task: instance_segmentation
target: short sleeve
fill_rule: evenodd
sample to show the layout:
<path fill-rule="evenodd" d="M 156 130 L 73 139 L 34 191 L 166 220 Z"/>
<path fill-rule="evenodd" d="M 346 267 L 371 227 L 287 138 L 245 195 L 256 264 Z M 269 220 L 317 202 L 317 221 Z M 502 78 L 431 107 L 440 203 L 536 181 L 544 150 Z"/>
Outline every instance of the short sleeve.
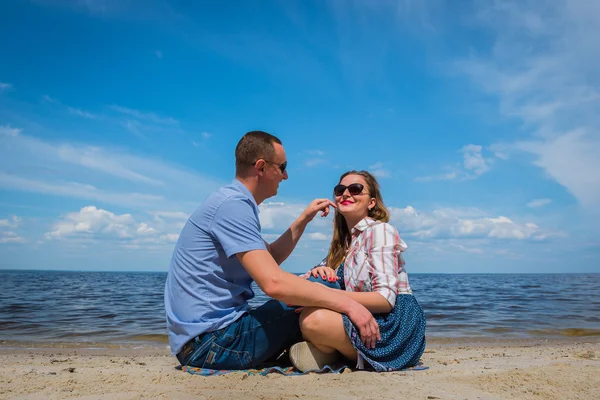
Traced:
<path fill-rule="evenodd" d="M 267 250 L 266 245 L 260 233 L 260 224 L 256 213 L 252 204 L 247 199 L 234 198 L 226 200 L 222 203 L 216 212 L 211 227 L 211 232 L 223 249 L 228 258 L 238 253 L 254 250 Z"/>
<path fill-rule="evenodd" d="M 369 236 L 369 253 L 370 273 L 374 290 L 386 298 L 392 307 L 395 305 L 399 281 L 398 273 L 402 266 L 401 252 L 406 249 L 406 245 L 399 236 L 397 231 L 393 226 L 386 223 L 382 223 L 374 226 Z"/>

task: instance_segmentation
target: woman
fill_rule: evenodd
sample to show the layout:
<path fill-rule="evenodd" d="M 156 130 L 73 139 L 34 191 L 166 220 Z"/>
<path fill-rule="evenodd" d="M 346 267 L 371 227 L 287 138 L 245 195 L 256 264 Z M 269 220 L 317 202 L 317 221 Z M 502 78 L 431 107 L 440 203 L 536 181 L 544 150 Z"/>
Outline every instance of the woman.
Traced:
<path fill-rule="evenodd" d="M 300 324 L 303 336 L 307 342 L 298 343 L 290 348 L 290 357 L 294 365 L 301 371 L 320 368 L 335 361 L 339 353 L 351 361 L 356 361 L 358 368 L 371 368 L 377 371 L 393 371 L 416 365 L 425 348 L 425 317 L 411 290 L 401 254 L 407 247 L 395 228 L 389 224 L 389 214 L 384 204 L 376 179 L 367 171 L 349 171 L 342 175 L 339 184 L 333 189 L 337 208 L 334 219 L 334 231 L 328 256 L 305 276 L 315 278 L 320 275 L 321 279 L 331 282 L 338 280 L 346 295 L 359 302 L 373 313 L 379 326 L 381 339 L 374 343 L 363 343 L 358 330 L 346 316 L 327 309 L 308 307 L 301 311 Z"/>

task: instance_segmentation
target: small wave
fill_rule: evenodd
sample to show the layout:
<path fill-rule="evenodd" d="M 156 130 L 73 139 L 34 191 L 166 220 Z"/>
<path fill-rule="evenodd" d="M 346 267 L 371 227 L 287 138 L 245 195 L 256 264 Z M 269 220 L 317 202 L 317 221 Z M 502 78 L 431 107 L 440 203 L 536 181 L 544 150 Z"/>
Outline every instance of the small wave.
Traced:
<path fill-rule="evenodd" d="M 153 342 L 168 343 L 168 336 L 165 334 L 140 334 L 138 335 L 134 335 L 126 337 L 126 339 L 134 341 Z"/>
<path fill-rule="evenodd" d="M 507 333 L 514 332 L 514 329 L 506 327 L 491 327 L 493 328 L 488 328 L 482 329 L 485 331 L 491 333 Z"/>
<path fill-rule="evenodd" d="M 28 307 L 21 304 L 10 304 L 6 306 L 3 311 L 8 313 L 11 312 L 23 311 L 28 309 Z"/>
<path fill-rule="evenodd" d="M 473 324 L 458 324 L 454 323 L 456 324 L 438 324 L 440 325 L 434 324 L 436 325 L 432 324 L 427 328 L 431 327 L 435 327 L 437 331 L 438 330 L 453 330 L 464 329 L 468 331 L 472 330 L 477 326 Z"/>
<path fill-rule="evenodd" d="M 117 315 L 112 313 L 108 313 L 110 314 L 105 314 L 97 316 L 96 318 L 103 319 L 113 319 L 117 317 Z"/>
<path fill-rule="evenodd" d="M 80 332 L 64 332 L 53 335 L 53 337 L 58 338 L 64 339 L 71 338 L 87 338 L 91 340 L 98 338 L 101 338 L 109 336 L 115 336 L 121 333 L 121 331 L 113 329 L 108 329 L 104 330 L 95 331 L 87 332 L 84 331 Z"/>
<path fill-rule="evenodd" d="M 595 329 L 577 328 L 568 328 L 564 329 L 560 329 L 552 330 L 554 329 L 536 330 L 532 330 L 526 331 L 532 335 L 541 336 L 560 336 L 577 337 L 596 336 L 600 336 L 600 330 Z"/>
<path fill-rule="evenodd" d="M 444 314 L 432 314 L 426 313 L 426 319 L 429 320 L 434 320 L 445 319 L 449 317 L 448 315 Z"/>

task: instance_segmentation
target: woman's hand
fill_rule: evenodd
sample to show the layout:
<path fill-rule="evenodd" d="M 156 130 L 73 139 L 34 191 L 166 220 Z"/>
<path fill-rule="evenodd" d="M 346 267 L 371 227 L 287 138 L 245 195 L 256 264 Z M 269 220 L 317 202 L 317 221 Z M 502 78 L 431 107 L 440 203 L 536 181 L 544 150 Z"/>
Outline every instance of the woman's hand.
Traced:
<path fill-rule="evenodd" d="M 316 267 L 312 269 L 311 273 L 314 278 L 317 278 L 319 275 L 323 280 L 331 282 L 336 282 L 338 279 L 336 272 L 336 271 L 329 267 Z"/>

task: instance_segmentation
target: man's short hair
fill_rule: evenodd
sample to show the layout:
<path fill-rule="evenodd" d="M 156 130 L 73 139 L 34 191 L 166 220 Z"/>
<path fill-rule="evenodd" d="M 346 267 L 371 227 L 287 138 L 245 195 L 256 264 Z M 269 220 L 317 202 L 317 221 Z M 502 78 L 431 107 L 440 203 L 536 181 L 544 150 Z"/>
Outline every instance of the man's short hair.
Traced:
<path fill-rule="evenodd" d="M 250 131 L 243 136 L 238 143 L 235 150 L 236 166 L 236 174 L 241 174 L 249 167 L 254 164 L 257 160 L 262 159 L 272 161 L 275 154 L 274 146 L 273 143 L 282 144 L 282 142 L 275 136 L 263 131 Z"/>

